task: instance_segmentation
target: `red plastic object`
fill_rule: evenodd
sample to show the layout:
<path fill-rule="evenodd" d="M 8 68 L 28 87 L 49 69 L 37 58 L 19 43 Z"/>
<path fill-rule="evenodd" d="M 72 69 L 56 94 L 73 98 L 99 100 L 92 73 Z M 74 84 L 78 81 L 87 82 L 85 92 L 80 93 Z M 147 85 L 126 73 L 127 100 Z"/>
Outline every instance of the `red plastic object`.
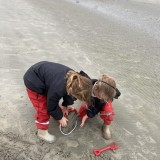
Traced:
<path fill-rule="evenodd" d="M 104 148 L 100 149 L 96 149 L 92 152 L 96 155 L 94 156 L 98 156 L 103 152 L 107 150 L 112 150 L 113 151 L 119 147 L 120 145 L 115 143 L 115 142 L 111 144 Z"/>
<path fill-rule="evenodd" d="M 84 104 L 82 104 L 78 112 L 78 114 L 81 121 L 83 117 L 84 116 L 87 114 L 86 111 L 86 105 Z"/>

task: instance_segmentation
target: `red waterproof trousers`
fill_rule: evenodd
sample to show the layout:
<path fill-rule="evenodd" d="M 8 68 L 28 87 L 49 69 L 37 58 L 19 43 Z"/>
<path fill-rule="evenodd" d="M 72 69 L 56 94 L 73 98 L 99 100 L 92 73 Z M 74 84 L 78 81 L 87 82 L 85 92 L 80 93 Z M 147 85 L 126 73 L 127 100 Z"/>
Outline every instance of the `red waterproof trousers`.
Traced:
<path fill-rule="evenodd" d="M 50 115 L 48 114 L 47 109 L 47 97 L 44 95 L 39 94 L 27 88 L 26 91 L 27 89 L 28 96 L 34 107 L 36 111 L 35 118 L 36 125 L 38 129 L 47 130 L 48 130 L 49 124 Z"/>
<path fill-rule="evenodd" d="M 100 115 L 100 118 L 103 119 L 103 120 L 106 125 L 110 125 L 114 118 L 114 108 L 112 106 L 112 102 L 110 101 L 106 103 L 102 108 L 99 115 Z M 87 109 L 85 104 L 82 104 L 80 108 L 78 113 L 81 120 L 82 118 L 86 113 L 87 115 L 86 111 Z"/>

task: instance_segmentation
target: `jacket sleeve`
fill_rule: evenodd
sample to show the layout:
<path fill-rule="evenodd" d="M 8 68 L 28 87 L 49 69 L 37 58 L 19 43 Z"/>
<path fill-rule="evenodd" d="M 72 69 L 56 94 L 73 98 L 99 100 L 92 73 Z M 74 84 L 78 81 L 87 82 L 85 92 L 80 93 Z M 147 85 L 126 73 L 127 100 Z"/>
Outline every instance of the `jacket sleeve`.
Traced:
<path fill-rule="evenodd" d="M 66 106 L 70 105 L 74 104 L 74 101 L 72 97 L 68 95 L 64 95 L 63 98 L 62 106 L 68 107 Z"/>
<path fill-rule="evenodd" d="M 106 102 L 95 97 L 93 98 L 92 99 L 92 106 L 87 109 L 87 113 L 88 117 L 92 118 L 101 111 L 102 108 L 105 103 Z"/>
<path fill-rule="evenodd" d="M 61 98 L 56 92 L 48 92 L 47 97 L 47 111 L 54 119 L 58 120 L 62 119 L 63 115 L 63 113 L 60 107 L 59 106 L 59 102 Z"/>
<path fill-rule="evenodd" d="M 90 118 L 93 118 L 94 116 L 100 112 L 101 111 L 97 108 L 93 107 L 89 107 L 86 112 L 87 112 L 87 116 Z"/>

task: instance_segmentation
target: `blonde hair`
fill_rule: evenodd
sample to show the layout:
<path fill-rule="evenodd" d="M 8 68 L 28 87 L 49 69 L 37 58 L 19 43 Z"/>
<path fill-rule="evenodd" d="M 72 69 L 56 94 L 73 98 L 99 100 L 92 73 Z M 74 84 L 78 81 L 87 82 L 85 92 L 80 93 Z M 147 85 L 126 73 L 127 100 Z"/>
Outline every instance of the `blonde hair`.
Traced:
<path fill-rule="evenodd" d="M 96 82 L 94 89 L 95 87 L 95 92 L 99 94 L 104 94 L 102 95 L 106 97 L 106 100 L 113 100 L 113 98 L 114 98 L 116 94 L 116 89 L 115 91 L 116 87 L 116 83 L 114 79 L 105 74 Z"/>
<path fill-rule="evenodd" d="M 66 89 L 68 93 L 69 94 L 74 97 L 82 101 L 84 101 L 88 104 L 92 103 L 91 102 L 91 101 L 92 85 L 93 87 L 92 82 L 89 78 L 82 76 L 78 73 L 72 70 L 70 71 L 66 74 L 67 83 L 66 85 Z"/>

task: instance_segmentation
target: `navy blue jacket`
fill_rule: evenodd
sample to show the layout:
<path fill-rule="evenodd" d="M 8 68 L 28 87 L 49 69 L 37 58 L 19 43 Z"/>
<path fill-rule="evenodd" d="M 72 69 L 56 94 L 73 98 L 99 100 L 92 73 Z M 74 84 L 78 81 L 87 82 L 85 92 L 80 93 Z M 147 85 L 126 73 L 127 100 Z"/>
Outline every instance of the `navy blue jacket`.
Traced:
<path fill-rule="evenodd" d="M 67 94 L 66 87 L 66 74 L 69 70 L 73 70 L 68 67 L 61 64 L 51 62 L 43 61 L 38 63 L 37 63 L 30 67 L 26 72 L 24 76 L 24 82 L 27 88 L 39 94 L 46 95 L 47 97 L 47 110 L 49 114 L 57 120 L 58 120 L 62 119 L 63 115 L 63 114 L 59 106 L 59 102 L 62 97 L 63 99 L 62 105 L 65 106 L 72 105 L 74 102 L 72 98 Z"/>

